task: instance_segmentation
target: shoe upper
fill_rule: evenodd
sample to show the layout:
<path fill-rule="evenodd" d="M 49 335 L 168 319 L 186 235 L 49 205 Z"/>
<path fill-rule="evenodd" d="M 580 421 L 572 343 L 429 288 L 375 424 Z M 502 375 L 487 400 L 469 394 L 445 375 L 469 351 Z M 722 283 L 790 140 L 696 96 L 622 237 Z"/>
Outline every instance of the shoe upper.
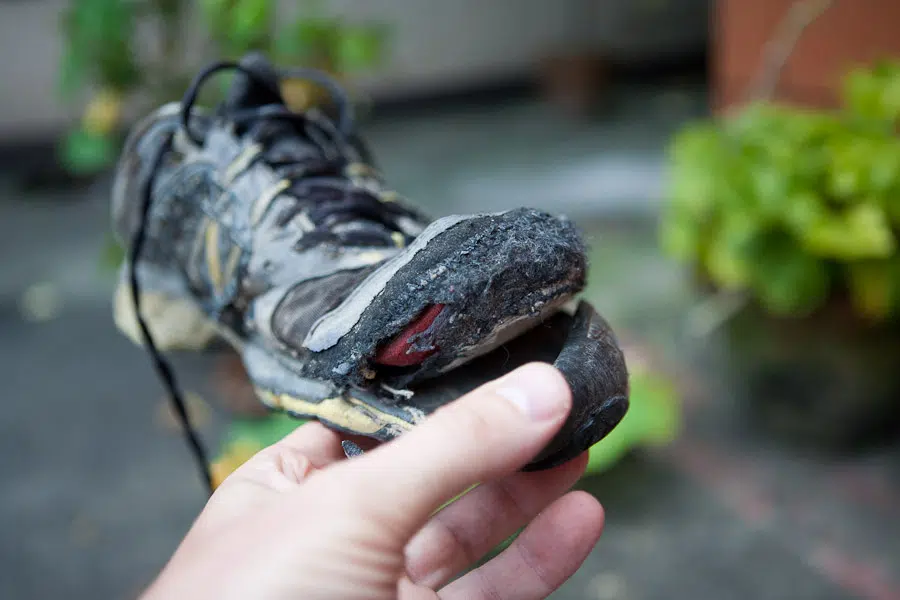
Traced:
<path fill-rule="evenodd" d="M 587 265 L 582 241 L 571 222 L 531 209 L 430 219 L 387 188 L 362 147 L 319 110 L 285 119 L 276 73 L 265 60 L 252 54 L 241 62 L 253 75 L 238 73 L 225 102 L 216 112 L 190 111 L 190 133 L 181 126 L 181 104 L 165 106 L 132 130 L 121 158 L 113 194 L 113 222 L 121 240 L 130 240 L 141 220 L 134 200 L 146 184 L 152 195 L 143 260 L 177 274 L 179 284 L 235 341 L 264 347 L 296 374 L 341 385 L 365 386 L 376 380 L 401 388 L 447 372 L 540 323 L 583 287 Z"/>

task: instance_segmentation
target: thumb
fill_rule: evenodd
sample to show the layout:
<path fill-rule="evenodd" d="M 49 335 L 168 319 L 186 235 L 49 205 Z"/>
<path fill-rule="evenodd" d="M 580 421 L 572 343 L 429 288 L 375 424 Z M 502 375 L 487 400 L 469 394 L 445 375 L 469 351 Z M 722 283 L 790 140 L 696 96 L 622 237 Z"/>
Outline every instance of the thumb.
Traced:
<path fill-rule="evenodd" d="M 477 389 L 437 411 L 413 430 L 365 455 L 342 463 L 338 469 L 344 471 L 341 480 L 360 497 L 365 499 L 365 510 L 374 518 L 393 524 L 396 531 L 411 535 L 445 502 L 477 483 L 495 479 L 515 472 L 540 452 L 562 425 L 571 407 L 571 392 L 561 373 L 549 364 L 531 363 Z"/>

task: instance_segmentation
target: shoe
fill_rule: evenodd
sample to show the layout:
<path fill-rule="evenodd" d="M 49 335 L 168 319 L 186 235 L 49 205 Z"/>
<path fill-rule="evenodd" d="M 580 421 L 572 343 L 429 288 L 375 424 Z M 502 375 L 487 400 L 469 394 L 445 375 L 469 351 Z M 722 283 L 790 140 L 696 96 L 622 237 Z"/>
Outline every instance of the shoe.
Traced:
<path fill-rule="evenodd" d="M 556 363 L 571 386 L 575 405 L 563 429 L 528 469 L 549 468 L 573 458 L 606 435 L 624 416 L 628 403 L 628 379 L 624 358 L 608 325 L 583 301 L 574 315 L 562 310 L 584 287 L 587 265 L 584 243 L 571 221 L 528 209 L 430 219 L 385 186 L 365 145 L 354 131 L 348 103 L 334 83 L 313 71 L 278 72 L 262 55 L 250 53 L 237 63 L 216 63 L 199 74 L 182 102 L 164 106 L 138 124 L 128 137 L 115 174 L 112 196 L 112 220 L 117 237 L 134 250 L 123 268 L 113 307 L 117 326 L 137 344 L 151 340 L 159 350 L 198 349 L 223 338 L 239 352 L 259 399 L 269 407 L 302 418 L 317 419 L 336 430 L 386 441 L 408 431 L 439 406 L 530 359 Z M 290 112 L 278 91 L 283 76 L 309 78 L 332 91 L 335 111 Z M 209 76 L 227 69 L 236 71 L 225 101 L 213 112 L 193 106 L 200 86 Z"/>

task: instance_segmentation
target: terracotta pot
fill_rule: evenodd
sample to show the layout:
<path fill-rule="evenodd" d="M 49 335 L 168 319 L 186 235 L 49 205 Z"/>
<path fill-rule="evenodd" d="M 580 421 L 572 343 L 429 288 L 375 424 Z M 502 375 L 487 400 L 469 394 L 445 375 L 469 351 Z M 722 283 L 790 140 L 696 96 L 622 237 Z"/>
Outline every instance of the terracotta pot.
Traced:
<path fill-rule="evenodd" d="M 731 392 L 738 395 L 750 418 L 767 430 L 796 442 L 834 449 L 850 449 L 881 441 L 900 430 L 900 324 L 877 325 L 863 321 L 851 311 L 848 303 L 837 300 L 824 309 L 806 318 L 777 318 L 766 313 L 757 306 L 748 306 L 721 329 L 726 349 L 724 364 Z"/>

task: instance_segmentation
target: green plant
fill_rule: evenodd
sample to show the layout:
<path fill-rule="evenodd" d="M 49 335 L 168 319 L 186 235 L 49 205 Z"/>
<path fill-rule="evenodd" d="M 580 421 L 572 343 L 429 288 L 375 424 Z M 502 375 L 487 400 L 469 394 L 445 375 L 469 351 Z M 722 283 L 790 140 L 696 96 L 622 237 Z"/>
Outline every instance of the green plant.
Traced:
<path fill-rule="evenodd" d="M 66 101 L 77 102 L 79 93 L 89 89 L 93 93 L 80 124 L 62 141 L 59 154 L 63 165 L 73 173 L 90 174 L 110 167 L 118 152 L 124 107 L 126 103 L 142 114 L 165 102 L 179 99 L 202 57 L 189 64 L 182 57 L 191 55 L 195 47 L 201 47 L 203 56 L 212 59 L 234 59 L 251 50 L 264 51 L 281 64 L 325 68 L 338 77 L 376 66 L 383 58 L 388 31 L 381 25 L 351 23 L 340 18 L 327 16 L 321 1 L 300 4 L 298 17 L 290 20 L 276 14 L 277 3 L 273 0 L 204 0 L 199 3 L 199 20 L 195 18 L 195 3 L 187 0 L 71 0 L 62 20 L 64 45 L 60 71 L 60 93 Z M 159 42 L 158 52 L 139 52 L 136 35 L 139 26 Z M 188 42 L 188 24 L 203 37 L 200 44 Z M 299 98 L 302 104 L 317 99 L 306 92 Z"/>
<path fill-rule="evenodd" d="M 900 217 L 900 63 L 883 62 L 871 68 L 854 70 L 845 77 L 842 109 L 835 111 L 819 111 L 756 101 L 730 117 L 693 124 L 676 135 L 670 148 L 671 183 L 670 201 L 665 208 L 661 225 L 661 244 L 669 254 L 692 265 L 698 274 L 720 289 L 743 293 L 774 314 L 801 315 L 813 312 L 837 294 L 847 294 L 859 314 L 870 319 L 889 319 L 900 313 L 900 255 L 897 251 Z"/>
<path fill-rule="evenodd" d="M 662 447 L 673 441 L 679 434 L 681 427 L 681 407 L 680 396 L 675 383 L 666 376 L 643 367 L 639 364 L 631 363 L 630 367 L 630 404 L 629 409 L 621 423 L 603 439 L 589 449 L 589 460 L 585 474 L 594 475 L 607 471 L 631 451 L 643 448 Z"/>

